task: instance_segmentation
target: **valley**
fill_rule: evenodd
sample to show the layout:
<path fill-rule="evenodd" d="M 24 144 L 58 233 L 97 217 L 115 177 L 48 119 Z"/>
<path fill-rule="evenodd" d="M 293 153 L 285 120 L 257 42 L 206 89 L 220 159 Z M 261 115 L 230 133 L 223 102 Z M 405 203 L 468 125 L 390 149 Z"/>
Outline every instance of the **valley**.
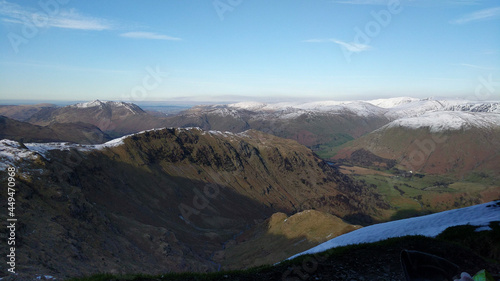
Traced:
<path fill-rule="evenodd" d="M 372 225 L 486 203 L 499 198 L 500 124 L 498 103 L 482 103 L 459 100 L 443 101 L 397 98 L 381 100 L 346 102 L 204 105 L 166 115 L 159 112 L 151 114 L 132 103 L 96 101 L 62 107 L 42 106 L 6 107 L 0 120 L 0 159 L 2 168 L 17 167 L 19 191 L 17 201 L 21 209 L 19 267 L 28 276 L 44 273 L 63 278 L 76 276 L 79 272 L 124 274 L 131 272 L 153 274 L 169 272 L 212 272 L 222 270 L 237 270 L 273 264 L 341 235 Z M 1 174 L 2 185 L 8 179 Z"/>
<path fill-rule="evenodd" d="M 229 0 L 195 1 L 0 0 L 0 32 L 3 36 L 0 63 L 0 218 L 4 226 L 0 230 L 0 281 L 243 281 L 266 280 L 297 281 L 363 281 L 464 280 L 467 275 L 500 281 L 500 32 L 500 3 L 496 0 L 352 0 L 302 1 Z"/>

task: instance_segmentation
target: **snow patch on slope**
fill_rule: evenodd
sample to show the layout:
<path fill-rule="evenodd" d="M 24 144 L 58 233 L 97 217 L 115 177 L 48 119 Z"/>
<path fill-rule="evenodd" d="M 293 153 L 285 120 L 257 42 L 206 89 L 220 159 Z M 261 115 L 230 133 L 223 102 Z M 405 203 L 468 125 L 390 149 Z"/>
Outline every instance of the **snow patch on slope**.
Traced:
<path fill-rule="evenodd" d="M 4 170 L 10 166 L 15 166 L 16 162 L 17 162 L 23 159 L 35 160 L 39 157 L 37 153 L 28 149 L 24 148 L 19 142 L 6 139 L 2 139 L 4 140 L 0 140 L 0 169 Z"/>
<path fill-rule="evenodd" d="M 317 246 L 289 258 L 292 259 L 300 255 L 322 252 L 332 248 L 354 244 L 377 242 L 388 238 L 405 236 L 410 235 L 421 235 L 431 237 L 435 237 L 449 227 L 468 224 L 478 226 L 487 226 L 491 222 L 496 221 L 500 221 L 500 201 L 497 201 L 469 207 L 442 212 L 420 217 L 406 219 L 373 225 L 362 228 L 334 238 Z"/>

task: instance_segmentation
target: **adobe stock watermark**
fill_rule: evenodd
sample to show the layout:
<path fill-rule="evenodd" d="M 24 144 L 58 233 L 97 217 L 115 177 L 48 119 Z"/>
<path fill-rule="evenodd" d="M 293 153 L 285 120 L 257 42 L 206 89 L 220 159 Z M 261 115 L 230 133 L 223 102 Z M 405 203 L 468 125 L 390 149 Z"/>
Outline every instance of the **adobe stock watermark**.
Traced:
<path fill-rule="evenodd" d="M 224 16 L 225 13 L 234 11 L 235 8 L 243 3 L 243 0 L 216 0 L 212 2 L 214 8 L 221 22 L 225 19 Z"/>
<path fill-rule="evenodd" d="M 194 195 L 192 201 L 192 206 L 183 203 L 179 204 L 178 208 L 181 213 L 181 219 L 187 224 L 191 224 L 190 217 L 193 215 L 199 216 L 203 210 L 208 207 L 210 203 L 210 199 L 214 199 L 220 194 L 220 189 L 219 185 L 210 183 L 211 184 L 206 184 L 203 188 L 203 194 L 198 188 L 193 188 Z"/>
<path fill-rule="evenodd" d="M 445 135 L 438 133 L 440 134 L 435 134 L 431 137 L 423 140 L 418 140 L 418 139 L 414 142 L 418 148 L 413 150 L 408 154 L 407 158 L 404 158 L 400 163 L 408 169 L 412 171 L 419 169 L 416 167 L 421 167 L 425 162 L 428 157 L 435 151 L 437 145 L 445 142 L 449 138 Z"/>
<path fill-rule="evenodd" d="M 100 129 L 100 133 L 99 131 L 84 131 L 82 132 L 85 137 L 88 141 L 90 143 L 103 143 L 106 141 L 104 132 L 108 131 L 112 131 L 117 128 L 116 123 L 111 120 L 110 118 L 106 117 L 99 119 L 98 123 L 95 125 Z"/>
<path fill-rule="evenodd" d="M 493 75 L 489 73 L 488 77 L 480 76 L 478 78 L 478 83 L 475 89 L 475 98 L 479 100 L 487 100 L 491 98 L 496 92 L 497 94 L 497 90 L 496 88 L 500 87 L 500 81 L 494 81 L 493 79 Z"/>
<path fill-rule="evenodd" d="M 38 12 L 31 14 L 31 17 L 24 17 L 22 21 L 22 27 L 20 33 L 8 32 L 7 37 L 15 53 L 18 53 L 21 45 L 26 44 L 32 39 L 38 35 L 41 28 L 47 27 L 51 19 L 60 13 L 61 9 L 61 5 L 67 5 L 70 0 L 41 0 L 37 2 L 40 9 Z"/>
<path fill-rule="evenodd" d="M 16 176 L 17 170 L 15 167 L 9 166 L 7 170 L 8 171 L 7 192 L 7 206 L 8 204 L 7 213 L 7 227 L 8 231 L 7 240 L 7 245 L 11 247 L 6 247 L 9 254 L 7 256 L 7 264 L 9 267 L 7 271 L 14 274 L 16 273 L 16 242 L 17 232 L 16 234 L 17 224 L 16 200 L 15 196 L 17 191 L 16 186 Z"/>
<path fill-rule="evenodd" d="M 297 266 L 297 265 L 287 269 L 282 275 L 281 281 L 294 281 L 309 280 L 312 276 L 317 270 L 320 262 L 327 260 L 329 256 L 328 253 L 322 256 L 318 254 L 320 253 L 316 253 L 312 256 L 308 256 L 303 259 L 301 266 Z"/>
<path fill-rule="evenodd" d="M 122 96 L 122 100 L 130 101 L 134 102 L 135 101 L 143 101 L 146 99 L 150 92 L 155 90 L 163 83 L 164 79 L 169 76 L 169 72 L 162 72 L 158 65 L 154 68 L 149 66 L 145 68 L 146 74 L 143 78 L 141 84 L 136 86 L 131 89 L 130 93 L 125 94 Z"/>
<path fill-rule="evenodd" d="M 354 27 L 355 35 L 354 40 L 350 43 L 344 43 L 339 45 L 347 62 L 350 63 L 352 54 L 357 53 L 368 48 L 373 38 L 377 37 L 381 33 L 382 29 L 387 27 L 392 21 L 394 15 L 397 15 L 403 11 L 403 7 L 400 0 L 388 0 L 386 8 L 378 11 L 371 11 L 371 15 L 373 19 L 365 24 L 363 29 L 359 28 L 358 26 Z M 415 1 L 413 0 L 407 0 L 410 1 Z"/>

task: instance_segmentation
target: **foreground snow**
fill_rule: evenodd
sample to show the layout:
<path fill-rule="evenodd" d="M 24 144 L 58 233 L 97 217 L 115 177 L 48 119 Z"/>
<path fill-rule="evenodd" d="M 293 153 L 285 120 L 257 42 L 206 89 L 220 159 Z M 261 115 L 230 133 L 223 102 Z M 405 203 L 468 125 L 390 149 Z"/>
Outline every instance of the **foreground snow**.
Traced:
<path fill-rule="evenodd" d="M 312 254 L 325 251 L 332 248 L 354 244 L 377 242 L 389 238 L 411 235 L 421 235 L 431 237 L 435 237 L 447 228 L 452 226 L 469 224 L 479 226 L 488 226 L 491 221 L 500 221 L 500 201 L 497 201 L 469 207 L 442 212 L 420 217 L 401 220 L 378 224 L 365 227 L 334 238 L 317 246 L 289 258 L 292 259 L 300 255 L 307 254 Z M 489 228 L 482 228 L 479 230 L 486 230 Z"/>

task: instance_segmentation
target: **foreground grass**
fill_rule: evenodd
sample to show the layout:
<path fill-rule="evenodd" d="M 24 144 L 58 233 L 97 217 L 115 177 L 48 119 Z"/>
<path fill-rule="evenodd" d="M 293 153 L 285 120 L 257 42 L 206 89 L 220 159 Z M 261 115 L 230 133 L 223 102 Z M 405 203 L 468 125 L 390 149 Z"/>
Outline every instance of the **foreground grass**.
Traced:
<path fill-rule="evenodd" d="M 101 274 L 85 277 L 69 279 L 68 281 L 156 281 L 179 280 L 193 281 L 236 280 L 242 281 L 257 280 L 307 280 L 343 280 L 356 279 L 362 277 L 366 280 L 383 276 L 393 279 L 401 278 L 402 274 L 399 262 L 399 254 L 403 248 L 422 251 L 444 257 L 460 266 L 461 270 L 473 273 L 485 268 L 491 272 L 500 272 L 500 222 L 494 222 L 490 224 L 491 230 L 477 232 L 475 226 L 466 225 L 449 228 L 436 238 L 432 238 L 420 236 L 409 236 L 389 239 L 377 242 L 339 247 L 314 255 L 304 255 L 292 260 L 283 262 L 274 266 L 263 266 L 244 270 L 207 273 L 170 273 L 158 275 L 131 274 L 125 275 Z"/>
<path fill-rule="evenodd" d="M 247 279 L 257 275 L 261 271 L 272 266 L 263 266 L 246 270 L 232 271 L 226 271 L 207 273 L 169 273 L 158 275 L 136 274 L 130 274 L 120 275 L 105 273 L 96 274 L 92 276 L 68 279 L 67 281 L 131 281 L 154 280 L 185 280 L 200 281 L 223 280 L 240 280 L 238 279 L 231 279 L 234 277 Z"/>

